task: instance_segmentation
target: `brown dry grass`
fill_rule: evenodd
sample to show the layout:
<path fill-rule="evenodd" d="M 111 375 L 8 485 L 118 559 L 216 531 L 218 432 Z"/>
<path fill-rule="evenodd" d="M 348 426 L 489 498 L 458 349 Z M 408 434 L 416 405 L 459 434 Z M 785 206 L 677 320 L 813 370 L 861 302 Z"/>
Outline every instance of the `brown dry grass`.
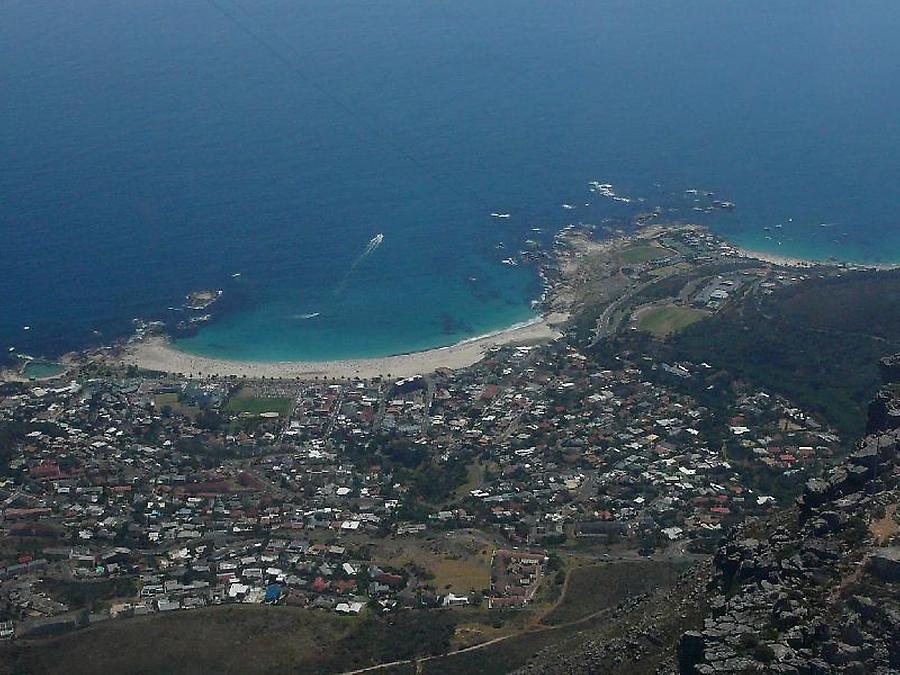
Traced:
<path fill-rule="evenodd" d="M 885 515 L 883 518 L 873 521 L 870 525 L 870 530 L 875 538 L 878 545 L 882 545 L 888 542 L 898 531 L 897 514 L 898 504 L 892 504 L 886 508 Z"/>
<path fill-rule="evenodd" d="M 399 566 L 411 562 L 432 574 L 434 578 L 428 581 L 440 593 L 452 592 L 459 595 L 490 588 L 490 559 L 493 546 L 477 539 L 454 533 L 450 538 L 440 534 L 431 541 L 420 538 L 398 538 L 381 541 L 371 554 L 373 562 Z"/>

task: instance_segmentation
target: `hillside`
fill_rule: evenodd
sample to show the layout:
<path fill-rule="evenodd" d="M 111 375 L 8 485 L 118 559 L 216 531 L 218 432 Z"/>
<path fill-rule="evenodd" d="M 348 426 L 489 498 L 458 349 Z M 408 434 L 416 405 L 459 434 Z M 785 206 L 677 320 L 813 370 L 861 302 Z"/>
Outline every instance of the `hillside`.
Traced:
<path fill-rule="evenodd" d="M 859 438 L 865 431 L 866 408 L 880 385 L 878 359 L 900 349 L 900 272 L 858 272 L 816 277 L 768 295 L 758 295 L 688 327 L 668 341 L 666 347 L 674 356 L 697 362 L 706 362 L 735 376 L 750 379 L 822 414 L 846 436 Z"/>
<path fill-rule="evenodd" d="M 900 541 L 898 519 L 900 504 L 900 429 L 875 426 L 843 464 L 832 468 L 823 477 L 808 480 L 796 505 L 762 520 L 750 519 L 733 531 L 719 548 L 711 563 L 698 563 L 669 595 L 671 601 L 657 604 L 637 623 L 610 626 L 543 650 L 523 672 L 529 675 L 566 673 L 677 672 L 686 675 L 712 675 L 716 673 L 895 673 L 900 661 Z M 694 625 L 685 630 L 673 650 L 666 628 L 678 623 Z M 900 405 L 895 383 L 887 383 L 883 393 Z"/>

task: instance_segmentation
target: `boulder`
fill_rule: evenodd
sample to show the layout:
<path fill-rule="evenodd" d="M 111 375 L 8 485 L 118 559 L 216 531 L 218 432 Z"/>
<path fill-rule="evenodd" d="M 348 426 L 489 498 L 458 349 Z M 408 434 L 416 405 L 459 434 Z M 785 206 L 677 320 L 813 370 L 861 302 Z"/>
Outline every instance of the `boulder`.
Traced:
<path fill-rule="evenodd" d="M 873 550 L 869 560 L 869 569 L 873 575 L 887 581 L 900 581 L 900 547 L 884 547 Z"/>

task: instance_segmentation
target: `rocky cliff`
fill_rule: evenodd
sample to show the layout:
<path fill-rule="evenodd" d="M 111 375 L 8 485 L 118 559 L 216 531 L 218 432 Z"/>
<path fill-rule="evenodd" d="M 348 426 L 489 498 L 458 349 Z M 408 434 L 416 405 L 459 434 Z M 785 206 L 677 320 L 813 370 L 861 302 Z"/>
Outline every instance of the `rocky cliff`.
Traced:
<path fill-rule="evenodd" d="M 878 393 L 870 405 L 869 410 L 868 429 L 869 433 L 876 433 L 880 431 L 900 428 L 900 354 L 880 360 L 880 365 L 884 386 Z"/>
<path fill-rule="evenodd" d="M 804 675 L 838 673 L 900 673 L 900 541 L 896 514 L 900 497 L 900 468 L 897 461 L 900 431 L 890 411 L 900 410 L 897 388 L 888 383 L 873 406 L 879 408 L 870 420 L 870 434 L 844 463 L 821 478 L 808 481 L 796 507 L 765 523 L 745 523 L 719 548 L 714 560 L 709 614 L 700 628 L 683 634 L 678 645 L 678 669 L 683 674 L 741 673 L 756 672 Z"/>

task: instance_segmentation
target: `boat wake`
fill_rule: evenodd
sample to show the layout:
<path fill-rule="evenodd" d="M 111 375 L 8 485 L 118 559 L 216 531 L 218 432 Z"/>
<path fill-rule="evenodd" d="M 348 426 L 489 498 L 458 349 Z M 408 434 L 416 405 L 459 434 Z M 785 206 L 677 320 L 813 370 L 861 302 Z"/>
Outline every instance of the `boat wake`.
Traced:
<path fill-rule="evenodd" d="M 380 247 L 384 240 L 384 234 L 378 233 L 370 240 L 362 254 L 354 261 L 350 267 L 350 272 L 354 269 L 371 254 Z"/>
<path fill-rule="evenodd" d="M 384 240 L 384 233 L 378 233 L 369 241 L 364 251 L 356 258 L 335 288 L 335 293 L 339 292 L 343 288 L 350 276 L 359 264 L 363 262 L 364 260 L 381 246 Z"/>
<path fill-rule="evenodd" d="M 378 248 L 382 243 L 384 239 L 384 235 L 382 233 L 378 233 L 371 239 L 362 255 L 360 256 L 360 260 L 364 258 L 370 254 Z"/>

